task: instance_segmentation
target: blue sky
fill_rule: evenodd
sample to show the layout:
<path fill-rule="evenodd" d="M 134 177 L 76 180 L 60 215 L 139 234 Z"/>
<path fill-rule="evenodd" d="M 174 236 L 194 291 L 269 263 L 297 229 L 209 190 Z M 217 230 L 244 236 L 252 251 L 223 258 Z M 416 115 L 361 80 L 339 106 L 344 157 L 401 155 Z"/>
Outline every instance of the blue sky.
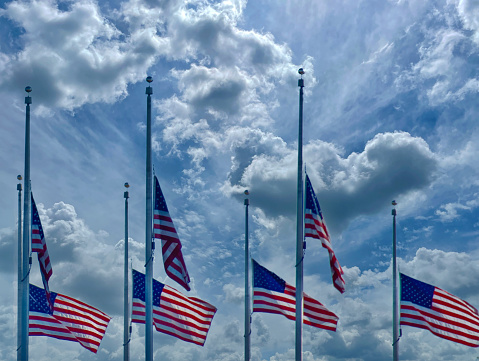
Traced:
<path fill-rule="evenodd" d="M 294 285 L 298 94 L 298 68 L 305 68 L 304 159 L 331 234 L 333 246 L 345 273 L 346 291 L 342 296 L 332 285 L 326 250 L 309 240 L 305 261 L 304 290 L 340 316 L 337 333 L 304 327 L 304 361 L 380 361 L 392 356 L 391 254 L 392 232 L 391 200 L 398 201 L 398 260 L 401 272 L 444 289 L 479 307 L 478 196 L 479 190 L 477 156 L 479 71 L 479 6 L 472 0 L 308 1 L 181 1 L 177 0 L 77 1 L 0 1 L 0 130 L 2 206 L 0 210 L 0 321 L 0 359 L 15 360 L 17 175 L 24 172 L 25 86 L 32 86 L 31 179 L 53 266 L 50 289 L 81 299 L 113 316 L 97 356 L 77 344 L 40 337 L 30 338 L 30 352 L 39 360 L 122 360 L 122 297 L 124 226 L 124 182 L 130 183 L 130 248 L 132 266 L 141 271 L 144 264 L 146 75 L 153 76 L 153 123 L 154 167 L 179 234 L 192 283 L 192 293 L 219 308 L 203 349 L 155 332 L 154 340 L 155 360 L 243 360 L 244 230 L 243 190 L 250 190 L 250 239 L 253 258 Z M 294 323 L 275 315 L 253 314 L 252 360 L 287 361 L 294 356 Z M 435 337 L 422 330 L 404 327 L 399 347 L 401 360 L 475 360 L 478 351 Z M 132 340 L 132 361 L 144 358 L 144 329 L 134 324 Z M 160 253 L 155 255 L 154 278 L 174 286 L 163 270 Z M 34 259 L 30 282 L 41 285 L 38 265 Z"/>

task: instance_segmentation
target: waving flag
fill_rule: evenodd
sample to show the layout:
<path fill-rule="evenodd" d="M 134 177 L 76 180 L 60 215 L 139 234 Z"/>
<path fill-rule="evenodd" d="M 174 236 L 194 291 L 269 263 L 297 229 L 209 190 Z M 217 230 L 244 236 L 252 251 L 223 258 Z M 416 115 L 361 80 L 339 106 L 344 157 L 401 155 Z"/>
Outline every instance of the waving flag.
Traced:
<path fill-rule="evenodd" d="M 96 354 L 111 317 L 97 309 L 75 299 L 64 295 L 51 292 L 49 297 L 53 307 L 51 309 L 44 290 L 36 286 L 30 284 L 29 319 L 29 336 L 47 336 L 59 339 L 78 342 L 84 347 Z"/>
<path fill-rule="evenodd" d="M 308 237 L 320 240 L 323 247 L 327 249 L 329 253 L 331 273 L 332 273 L 333 283 L 334 287 L 342 293 L 345 291 L 345 283 L 342 275 L 344 273 L 338 261 L 332 248 L 330 237 L 325 224 L 319 203 L 316 196 L 308 176 L 306 174 L 306 196 L 305 219 L 305 237 Z"/>
<path fill-rule="evenodd" d="M 155 191 L 154 214 L 153 224 L 154 230 L 154 238 L 161 240 L 164 265 L 167 275 L 189 291 L 190 289 L 188 284 L 190 280 L 183 257 L 181 250 L 182 246 L 167 207 L 166 202 L 160 187 L 157 177 L 155 175 Z"/>
<path fill-rule="evenodd" d="M 48 298 L 50 293 L 49 289 L 48 282 L 52 274 L 52 268 L 46 244 L 43 229 L 33 196 L 33 192 L 31 195 L 32 211 L 32 252 L 37 252 L 37 255 L 41 271 L 42 279 L 47 296 Z"/>
<path fill-rule="evenodd" d="M 174 336 L 182 340 L 203 346 L 206 340 L 207 334 L 214 316 L 216 312 L 216 308 L 210 304 L 198 298 L 185 296 L 176 290 L 153 279 L 153 323 L 157 331 Z M 145 275 L 133 269 L 133 291 L 132 322 L 141 323 L 145 323 Z"/>
<path fill-rule="evenodd" d="M 281 314 L 291 320 L 296 320 L 296 316 L 295 312 L 296 306 L 296 288 L 290 285 L 278 276 L 253 260 L 253 312 L 264 312 L 268 313 Z M 303 313 L 303 323 L 315 327 L 332 331 L 336 331 L 338 317 L 333 313 L 327 309 L 318 301 L 303 293 L 303 300 L 304 304 Z"/>
<path fill-rule="evenodd" d="M 479 347 L 479 317 L 478 312 L 475 308 L 465 301 L 439 288 L 417 280 L 400 273 L 401 283 L 401 301 L 400 324 L 415 327 L 422 328 L 428 330 L 435 335 L 458 343 L 473 347 Z"/>

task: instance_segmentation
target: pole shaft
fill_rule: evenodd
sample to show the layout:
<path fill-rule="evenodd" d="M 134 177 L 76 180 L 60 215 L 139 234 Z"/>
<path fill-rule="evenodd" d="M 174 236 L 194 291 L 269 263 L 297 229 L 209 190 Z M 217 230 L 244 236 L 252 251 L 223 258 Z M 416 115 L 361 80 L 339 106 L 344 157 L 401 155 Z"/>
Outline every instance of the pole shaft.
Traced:
<path fill-rule="evenodd" d="M 145 361 L 153 361 L 153 323 L 152 300 L 153 292 L 152 288 L 153 270 L 152 247 L 152 171 L 151 148 L 151 99 L 152 89 L 149 85 L 146 90 L 147 96 L 147 134 L 146 175 L 146 252 L 145 256 L 146 260 L 145 285 L 145 299 L 146 303 L 145 328 Z"/>
<path fill-rule="evenodd" d="M 128 275 L 129 275 L 128 268 L 128 202 L 129 192 L 124 192 L 125 204 L 125 234 L 124 257 L 124 361 L 129 361 L 129 336 L 130 338 L 129 329 L 129 298 Z"/>
<path fill-rule="evenodd" d="M 18 196 L 18 260 L 18 264 L 17 297 L 17 359 L 19 359 L 20 355 L 22 336 L 22 319 L 21 315 L 22 305 L 22 284 L 21 280 L 23 279 L 22 256 L 22 197 L 22 183 L 17 184 Z"/>
<path fill-rule="evenodd" d="M 249 199 L 245 199 L 244 203 L 245 205 L 245 361 L 250 361 L 250 342 L 251 326 L 250 322 L 251 318 L 250 305 L 250 296 L 249 273 L 249 265 L 250 261 L 249 250 L 249 240 L 248 217 Z"/>
<path fill-rule="evenodd" d="M 31 195 L 30 172 L 30 111 L 31 97 L 25 97 L 26 109 L 25 144 L 25 158 L 24 181 L 24 211 L 22 257 L 22 277 L 21 281 L 22 293 L 21 322 L 22 324 L 21 333 L 20 360 L 24 361 L 28 361 L 29 327 L 29 263 L 30 239 L 31 235 L 30 231 L 31 223 Z"/>
<path fill-rule="evenodd" d="M 399 334 L 398 313 L 398 298 L 397 275 L 396 252 L 396 209 L 393 209 L 392 213 L 393 217 L 393 247 L 392 254 L 393 284 L 393 361 L 398 361 L 398 338 Z"/>
<path fill-rule="evenodd" d="M 298 144 L 298 162 L 297 195 L 297 228 L 296 251 L 296 331 L 295 354 L 295 361 L 302 361 L 302 334 L 303 312 L 303 229 L 304 225 L 303 216 L 303 177 L 302 173 L 303 169 L 302 151 L 303 133 L 303 92 L 304 82 L 302 78 L 298 82 L 298 86 L 300 87 L 299 110 L 299 121 Z"/>

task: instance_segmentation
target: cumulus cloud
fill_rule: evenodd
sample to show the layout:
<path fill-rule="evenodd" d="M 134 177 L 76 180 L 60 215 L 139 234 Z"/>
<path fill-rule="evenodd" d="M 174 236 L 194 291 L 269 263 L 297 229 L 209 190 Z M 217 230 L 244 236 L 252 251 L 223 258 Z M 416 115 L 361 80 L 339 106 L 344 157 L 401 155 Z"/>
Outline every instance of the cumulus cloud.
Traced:
<path fill-rule="evenodd" d="M 327 219 L 333 230 L 345 226 L 352 218 L 361 214 L 372 214 L 398 196 L 426 187 L 433 181 L 438 164 L 436 158 L 423 139 L 414 137 L 404 132 L 378 134 L 367 143 L 363 152 L 351 154 L 344 158 L 339 150 L 333 145 L 318 141 L 304 145 L 304 160 L 307 165 L 307 169 Z M 237 164 L 243 164 L 243 169 L 231 174 L 241 174 L 241 179 L 235 183 L 226 183 L 223 189 L 226 193 L 239 196 L 245 188 L 249 189 L 256 206 L 261 207 L 269 216 L 290 215 L 295 212 L 295 197 L 297 157 L 296 151 L 284 145 L 274 152 L 255 154 L 248 163 L 239 158 Z"/>
<path fill-rule="evenodd" d="M 26 32 L 23 34 L 24 48 L 16 54 L 7 54 L 8 60 L 4 65 L 4 75 L 0 84 L 5 91 L 26 84 L 31 85 L 35 92 L 38 104 L 47 107 L 59 107 L 73 109 L 86 103 L 102 102 L 113 102 L 127 94 L 127 85 L 146 76 L 146 71 L 154 62 L 161 44 L 160 38 L 150 29 L 125 35 L 121 33 L 113 23 L 103 15 L 97 3 L 89 0 L 72 3 L 66 10 L 60 10 L 54 1 L 41 0 L 30 2 L 9 2 L 0 14 L 13 21 Z"/>

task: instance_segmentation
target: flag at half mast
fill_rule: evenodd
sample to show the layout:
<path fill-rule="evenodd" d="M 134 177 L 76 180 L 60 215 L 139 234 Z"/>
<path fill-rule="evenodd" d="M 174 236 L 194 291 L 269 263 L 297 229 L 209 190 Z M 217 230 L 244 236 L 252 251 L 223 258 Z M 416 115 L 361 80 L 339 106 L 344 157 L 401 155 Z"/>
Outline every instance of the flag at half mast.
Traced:
<path fill-rule="evenodd" d="M 305 225 L 305 238 L 308 237 L 320 240 L 323 247 L 327 249 L 329 254 L 331 272 L 332 274 L 333 284 L 336 289 L 342 293 L 345 293 L 345 282 L 343 278 L 344 273 L 337 259 L 332 247 L 330 238 L 321 210 L 319 203 L 307 174 L 306 175 L 306 202 L 304 219 Z"/>
<path fill-rule="evenodd" d="M 479 347 L 479 314 L 476 308 L 465 301 L 439 288 L 412 278 L 400 273 L 401 288 L 400 324 L 425 329 L 437 336 L 458 343 L 472 347 Z"/>
<path fill-rule="evenodd" d="M 166 273 L 172 279 L 189 291 L 190 289 L 189 284 L 190 280 L 181 250 L 182 246 L 174 225 L 169 213 L 167 205 L 157 178 L 155 175 L 155 195 L 153 221 L 153 238 L 161 240 L 163 260 Z"/>
<path fill-rule="evenodd" d="M 42 278 L 46 294 L 48 299 L 50 298 L 50 293 L 49 289 L 48 282 L 52 274 L 52 268 L 47 248 L 43 230 L 38 211 L 33 197 L 33 193 L 31 193 L 32 215 L 32 225 L 31 229 L 32 235 L 31 239 L 32 245 L 32 252 L 36 252 L 38 257 Z"/>
<path fill-rule="evenodd" d="M 30 283 L 29 292 L 30 299 L 29 304 L 29 336 L 47 336 L 62 340 L 72 341 L 80 343 L 83 347 L 96 354 L 111 318 L 101 311 L 87 304 L 68 296 L 53 292 L 50 293 L 50 299 L 48 300 L 44 290 Z"/>
<path fill-rule="evenodd" d="M 287 318 L 294 321 L 296 320 L 296 288 L 290 285 L 281 278 L 261 265 L 253 259 L 253 312 L 263 312 L 283 315 Z M 303 313 L 303 323 L 315 327 L 332 331 L 336 331 L 338 317 L 318 301 L 309 296 L 303 292 L 303 300 L 304 304 Z"/>
<path fill-rule="evenodd" d="M 184 341 L 203 346 L 216 311 L 216 307 L 198 298 L 185 296 L 175 289 L 161 283 L 153 278 L 153 324 L 157 331 L 176 337 Z M 145 323 L 145 275 L 133 269 L 133 292 L 132 315 L 132 322 L 139 323 Z"/>

